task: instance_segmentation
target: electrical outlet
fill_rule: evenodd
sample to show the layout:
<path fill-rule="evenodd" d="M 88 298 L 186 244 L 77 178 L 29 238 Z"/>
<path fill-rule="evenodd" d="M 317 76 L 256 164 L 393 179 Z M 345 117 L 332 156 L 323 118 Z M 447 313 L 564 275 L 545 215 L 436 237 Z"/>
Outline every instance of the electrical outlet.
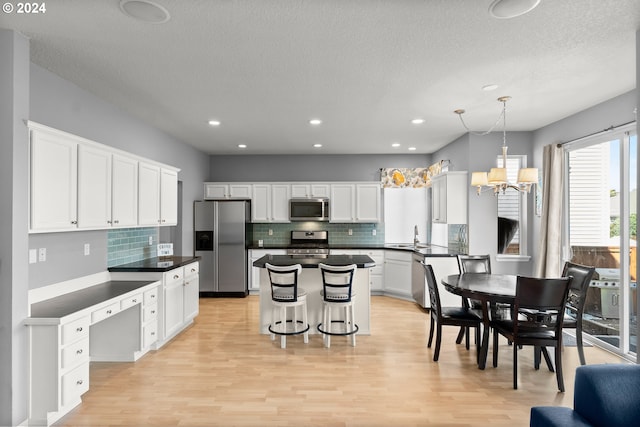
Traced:
<path fill-rule="evenodd" d="M 86 256 L 90 255 L 90 245 L 89 243 L 85 243 L 84 246 L 84 255 Z"/>
<path fill-rule="evenodd" d="M 351 236 L 353 235 L 353 231 L 352 229 L 348 229 L 348 235 Z"/>
<path fill-rule="evenodd" d="M 37 250 L 35 249 L 30 249 L 29 252 L 29 262 L 30 264 L 37 263 Z"/>
<path fill-rule="evenodd" d="M 46 260 L 46 248 L 39 248 L 38 253 L 38 261 L 41 262 L 45 262 Z"/>
<path fill-rule="evenodd" d="M 273 230 L 271 229 L 268 230 L 268 235 L 271 236 L 273 235 Z"/>
<path fill-rule="evenodd" d="M 372 231 L 372 236 L 376 236 L 377 235 L 377 231 L 378 230 L 374 229 Z"/>
<path fill-rule="evenodd" d="M 153 245 L 153 236 L 149 236 L 148 240 L 148 244 L 151 245 Z"/>

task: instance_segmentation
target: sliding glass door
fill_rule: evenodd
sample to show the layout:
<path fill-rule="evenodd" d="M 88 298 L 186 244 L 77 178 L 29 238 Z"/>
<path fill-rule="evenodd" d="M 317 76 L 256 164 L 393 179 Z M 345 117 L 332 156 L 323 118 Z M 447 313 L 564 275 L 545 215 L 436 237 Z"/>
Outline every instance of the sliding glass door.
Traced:
<path fill-rule="evenodd" d="M 565 256 L 567 260 L 596 267 L 596 272 L 588 291 L 583 321 L 584 331 L 592 336 L 601 345 L 624 355 L 634 356 L 637 351 L 636 326 L 637 314 L 636 275 L 637 138 L 634 125 L 611 133 L 564 146 L 567 152 L 567 180 L 566 203 L 568 211 Z"/>

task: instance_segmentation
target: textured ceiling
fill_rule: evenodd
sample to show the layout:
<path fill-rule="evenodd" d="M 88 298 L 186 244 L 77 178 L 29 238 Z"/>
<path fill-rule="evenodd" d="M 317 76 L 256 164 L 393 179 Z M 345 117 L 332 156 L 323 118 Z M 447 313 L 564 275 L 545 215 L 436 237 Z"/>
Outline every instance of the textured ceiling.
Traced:
<path fill-rule="evenodd" d="M 165 24 L 145 24 L 121 13 L 118 0 L 49 0 L 44 15 L 0 14 L 0 27 L 18 30 L 31 39 L 32 61 L 108 101 L 186 143 L 212 154 L 286 154 L 406 153 L 409 146 L 417 147 L 415 153 L 431 153 L 465 133 L 453 109 L 466 108 L 465 121 L 475 130 L 485 130 L 495 123 L 502 106 L 496 99 L 503 94 L 513 96 L 508 105 L 508 130 L 533 130 L 635 88 L 635 33 L 640 27 L 640 2 L 636 0 L 545 0 L 529 14 L 510 20 L 493 19 L 487 12 L 491 0 L 154 0 L 168 10 L 172 18 Z M 315 128 L 308 124 L 310 118 L 321 118 L 325 123 Z M 490 83 L 500 87 L 489 93 L 480 88 Z M 223 123 L 215 129 L 206 123 L 213 118 Z M 414 126 L 410 120 L 420 116 L 427 122 Z M 324 144 L 321 149 L 311 148 L 314 143 Z M 402 145 L 391 149 L 393 141 Z"/>

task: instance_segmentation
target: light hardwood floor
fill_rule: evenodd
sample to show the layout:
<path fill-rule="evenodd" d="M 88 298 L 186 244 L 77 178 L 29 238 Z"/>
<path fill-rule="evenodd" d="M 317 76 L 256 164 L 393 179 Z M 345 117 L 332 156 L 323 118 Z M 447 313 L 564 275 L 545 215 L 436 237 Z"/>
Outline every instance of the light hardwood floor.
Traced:
<path fill-rule="evenodd" d="M 321 336 L 311 335 L 309 344 L 303 344 L 302 337 L 289 338 L 285 350 L 267 336 L 258 334 L 258 296 L 241 299 L 200 299 L 200 313 L 194 325 L 158 351 L 149 353 L 135 363 L 91 363 L 90 391 L 85 394 L 81 405 L 55 425 L 64 426 L 511 426 L 528 426 L 530 406 L 539 405 L 572 406 L 574 372 L 579 363 L 576 349 L 568 346 L 563 353 L 566 393 L 557 392 L 555 374 L 542 367 L 538 372 L 533 369 L 532 349 L 526 347 L 519 352 L 519 390 L 512 389 L 512 349 L 501 340 L 499 367 L 479 371 L 475 362 L 475 353 L 455 344 L 457 328 L 445 327 L 439 363 L 432 362 L 433 350 L 426 347 L 429 316 L 414 303 L 381 296 L 372 297 L 372 336 L 358 336 L 355 349 L 342 337 L 333 338 L 331 348 L 323 348 Z M 624 363 L 621 359 L 594 346 L 585 349 L 587 363 Z"/>

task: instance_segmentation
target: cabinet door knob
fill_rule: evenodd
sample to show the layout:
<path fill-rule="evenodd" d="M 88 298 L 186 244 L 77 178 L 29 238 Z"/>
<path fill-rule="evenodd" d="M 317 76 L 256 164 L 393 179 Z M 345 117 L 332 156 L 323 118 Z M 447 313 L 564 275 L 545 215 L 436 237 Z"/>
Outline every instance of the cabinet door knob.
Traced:
<path fill-rule="evenodd" d="M 81 349 L 77 350 L 76 354 L 80 355 L 81 353 L 82 355 L 83 351 L 84 350 Z"/>
<path fill-rule="evenodd" d="M 174 274 L 173 279 L 177 279 L 181 276 L 178 275 L 175 275 Z"/>
<path fill-rule="evenodd" d="M 75 383 L 78 385 L 82 385 L 83 384 L 83 380 L 79 380 Z"/>
<path fill-rule="evenodd" d="M 81 327 L 79 327 L 75 330 L 78 332 L 82 332 L 83 330 L 83 328 Z"/>
<path fill-rule="evenodd" d="M 78 224 L 78 221 L 76 220 L 72 221 L 71 220 L 71 224 L 75 225 Z"/>

